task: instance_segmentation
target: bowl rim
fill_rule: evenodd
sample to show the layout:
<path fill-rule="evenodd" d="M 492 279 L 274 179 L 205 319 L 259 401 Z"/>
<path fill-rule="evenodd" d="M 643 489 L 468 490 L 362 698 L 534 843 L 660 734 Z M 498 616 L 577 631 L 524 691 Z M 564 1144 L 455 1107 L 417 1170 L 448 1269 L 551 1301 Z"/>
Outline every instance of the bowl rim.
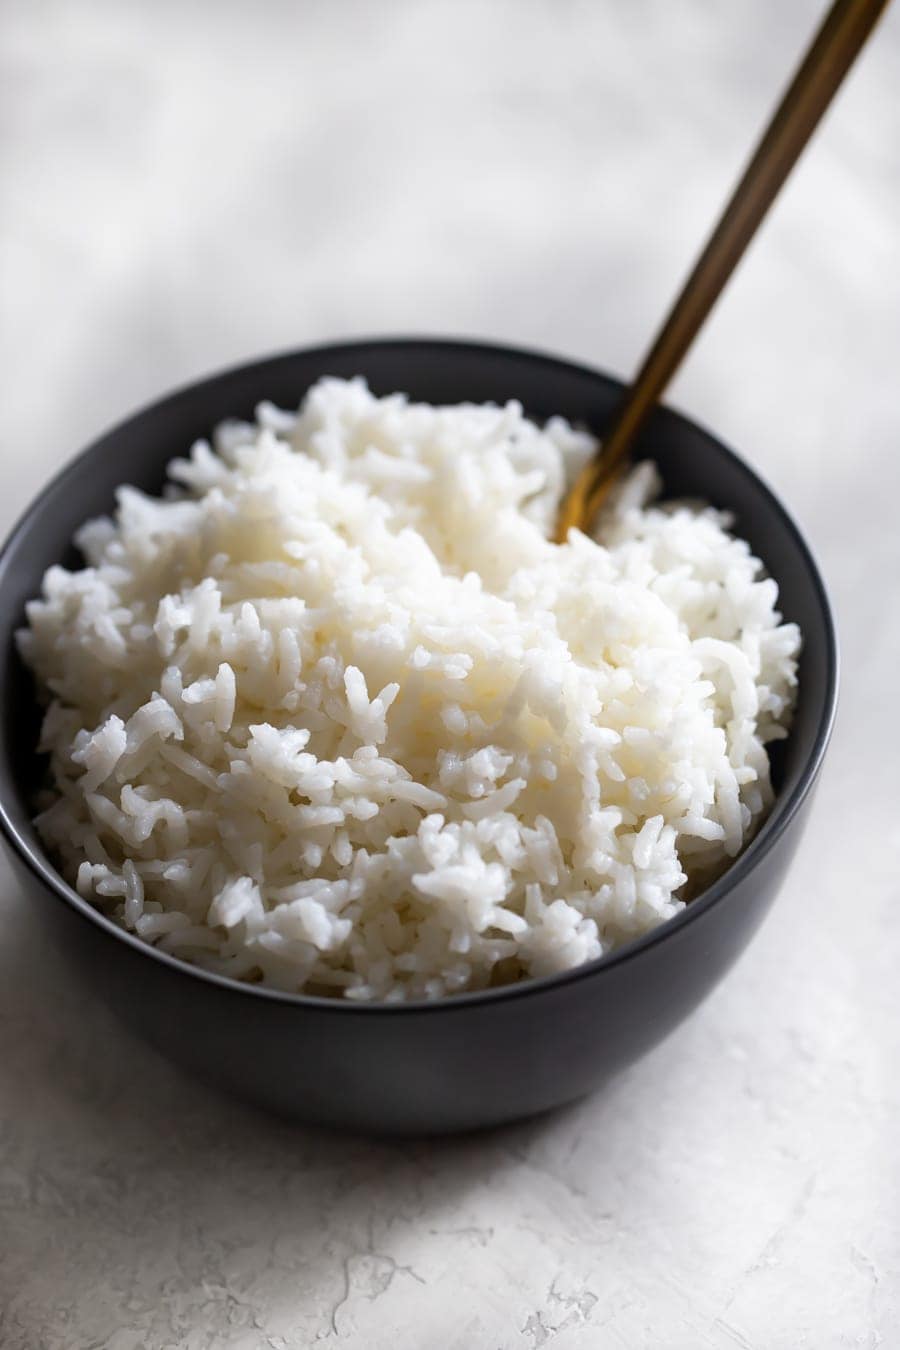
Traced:
<path fill-rule="evenodd" d="M 433 1000 L 419 999 L 395 1003 L 355 1000 L 291 992 L 244 982 L 194 965 L 161 950 L 117 925 L 67 883 L 43 851 L 24 838 L 10 816 L 4 795 L 0 792 L 0 832 L 12 853 L 53 895 L 114 940 L 125 942 L 137 953 L 182 975 L 230 992 L 295 1008 L 343 1016 L 460 1013 L 477 1005 L 502 1005 L 517 999 L 546 994 L 639 959 L 646 952 L 685 931 L 716 907 L 752 872 L 783 836 L 808 796 L 817 777 L 832 734 L 837 709 L 840 659 L 833 609 L 815 555 L 793 516 L 761 474 L 701 423 L 665 402 L 655 414 L 672 417 L 698 431 L 728 460 L 753 481 L 764 501 L 780 519 L 805 563 L 820 612 L 826 653 L 826 676 L 822 710 L 809 753 L 796 784 L 724 873 L 679 913 L 608 954 L 551 975 L 525 979 L 513 984 L 459 993 Z M 140 406 L 109 426 L 59 469 L 24 508 L 0 548 L 0 580 L 20 539 L 30 529 L 32 518 L 45 497 L 81 468 L 109 438 L 121 435 L 132 423 L 196 392 L 302 356 L 321 359 L 358 353 L 362 362 L 366 350 L 414 347 L 525 359 L 623 389 L 623 382 L 599 369 L 543 350 L 480 339 L 406 334 L 355 338 L 283 350 L 235 364 L 191 380 Z M 12 640 L 0 658 L 6 664 L 14 657 Z M 5 754 L 5 733 L 0 732 Z"/>

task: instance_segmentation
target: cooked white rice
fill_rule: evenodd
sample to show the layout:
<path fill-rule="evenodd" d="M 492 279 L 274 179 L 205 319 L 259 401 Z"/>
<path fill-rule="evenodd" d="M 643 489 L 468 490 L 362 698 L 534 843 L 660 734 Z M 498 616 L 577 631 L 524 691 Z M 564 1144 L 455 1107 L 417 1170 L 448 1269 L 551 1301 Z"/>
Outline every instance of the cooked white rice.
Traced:
<path fill-rule="evenodd" d="M 659 487 L 652 465 L 637 468 L 601 527 L 602 544 L 573 531 L 564 547 L 548 541 L 561 492 L 596 443 L 558 418 L 539 429 L 517 405 L 437 407 L 372 396 L 362 380 L 322 379 L 295 415 L 261 404 L 255 424 L 227 423 L 168 469 L 173 485 L 162 500 L 122 487 L 114 519 L 90 521 L 76 538 L 89 566 L 77 572 L 51 567 L 18 641 L 49 699 L 40 748 L 49 753 L 53 790 L 38 821 L 42 837 L 80 893 L 148 942 L 199 966 L 286 990 L 338 994 L 361 1001 L 430 998 L 570 968 L 607 952 L 671 917 L 741 850 L 772 801 L 766 743 L 785 736 L 794 696 L 800 633 L 776 612 L 777 588 L 720 512 L 691 505 L 649 506 Z"/>

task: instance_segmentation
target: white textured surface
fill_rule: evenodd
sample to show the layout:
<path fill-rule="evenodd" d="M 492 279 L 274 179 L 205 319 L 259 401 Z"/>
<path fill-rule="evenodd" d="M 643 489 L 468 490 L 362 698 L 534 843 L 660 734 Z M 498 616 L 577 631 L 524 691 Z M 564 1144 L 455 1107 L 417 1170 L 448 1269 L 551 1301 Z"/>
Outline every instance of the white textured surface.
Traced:
<path fill-rule="evenodd" d="M 363 1348 L 769 1350 L 894 1346 L 900 1324 L 898 1098 L 900 917 L 895 722 L 885 718 L 900 663 L 896 494 L 900 484 L 900 190 L 898 186 L 900 13 L 892 12 L 690 360 L 672 399 L 744 451 L 788 499 L 817 547 L 840 611 L 845 667 L 842 715 L 811 825 L 779 904 L 740 965 L 688 1024 L 606 1093 L 547 1120 L 482 1138 L 409 1146 L 337 1139 L 271 1121 L 198 1088 L 126 1035 L 50 950 L 3 864 L 0 952 L 0 1344 L 4 1350 L 161 1350 L 165 1347 L 295 1350 L 319 1343 Z M 259 352 L 345 334 L 405 330 L 468 333 L 539 345 L 627 373 L 691 256 L 819 8 L 813 2 L 549 3 L 119 4 L 7 6 L 2 17 L 0 231 L 3 397 L 0 515 L 4 529 L 52 470 L 100 428 L 177 382 Z"/>

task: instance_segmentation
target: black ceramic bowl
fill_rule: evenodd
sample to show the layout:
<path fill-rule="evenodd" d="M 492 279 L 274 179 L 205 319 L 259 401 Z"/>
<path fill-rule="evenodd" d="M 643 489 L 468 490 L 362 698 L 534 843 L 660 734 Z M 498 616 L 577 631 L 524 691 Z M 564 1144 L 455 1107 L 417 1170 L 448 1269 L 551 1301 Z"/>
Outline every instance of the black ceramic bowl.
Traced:
<path fill-rule="evenodd" d="M 400 390 L 430 402 L 521 400 L 536 419 L 556 413 L 601 429 L 622 386 L 600 373 L 543 355 L 470 343 L 385 340 L 319 348 L 276 357 L 212 377 L 168 397 L 106 434 L 65 469 L 32 505 L 13 533 L 0 560 L 0 708 L 0 827 L 17 875 L 54 936 L 133 1030 L 204 1078 L 283 1114 L 367 1131 L 424 1133 L 458 1130 L 507 1121 L 571 1100 L 595 1088 L 670 1032 L 709 992 L 742 950 L 769 907 L 796 848 L 832 726 L 836 700 L 837 658 L 834 628 L 822 581 L 801 535 L 777 499 L 743 462 L 706 432 L 669 410 L 659 410 L 643 437 L 643 448 L 657 459 L 669 494 L 700 496 L 735 513 L 737 528 L 779 582 L 783 615 L 800 623 L 804 636 L 797 718 L 777 767 L 778 801 L 759 834 L 723 877 L 679 916 L 614 954 L 559 976 L 429 1004 L 363 1006 L 275 992 L 197 971 L 127 935 L 74 893 L 45 854 L 31 823 L 30 801 L 40 769 L 35 750 L 39 720 L 30 679 L 14 652 L 13 633 L 49 564 L 77 562 L 69 541 L 83 520 L 112 508 L 114 488 L 124 481 L 158 492 L 166 462 L 226 416 L 248 416 L 262 397 L 292 407 L 319 376 L 363 374 L 377 393 Z"/>

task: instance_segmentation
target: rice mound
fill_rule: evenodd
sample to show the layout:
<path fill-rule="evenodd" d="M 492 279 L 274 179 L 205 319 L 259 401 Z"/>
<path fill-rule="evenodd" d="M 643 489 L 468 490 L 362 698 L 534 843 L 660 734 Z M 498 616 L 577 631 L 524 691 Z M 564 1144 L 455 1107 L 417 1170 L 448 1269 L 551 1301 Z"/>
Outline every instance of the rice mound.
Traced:
<path fill-rule="evenodd" d="M 786 735 L 795 693 L 799 629 L 779 621 L 776 586 L 721 512 L 691 504 L 652 505 L 659 486 L 652 465 L 636 468 L 600 525 L 601 544 L 574 530 L 563 547 L 549 541 L 560 495 L 596 442 L 558 417 L 539 429 L 517 405 L 435 407 L 373 396 L 362 380 L 321 379 L 294 415 L 262 403 L 254 424 L 229 422 L 171 466 L 163 499 L 122 487 L 114 519 L 89 521 L 75 539 L 88 564 L 82 571 L 50 568 L 18 642 L 48 701 L 39 749 L 49 753 L 51 782 L 37 827 L 67 878 L 125 929 L 195 965 L 284 990 L 391 1001 L 440 996 L 560 971 L 608 952 L 669 918 L 739 853 L 773 800 L 766 744 Z"/>

